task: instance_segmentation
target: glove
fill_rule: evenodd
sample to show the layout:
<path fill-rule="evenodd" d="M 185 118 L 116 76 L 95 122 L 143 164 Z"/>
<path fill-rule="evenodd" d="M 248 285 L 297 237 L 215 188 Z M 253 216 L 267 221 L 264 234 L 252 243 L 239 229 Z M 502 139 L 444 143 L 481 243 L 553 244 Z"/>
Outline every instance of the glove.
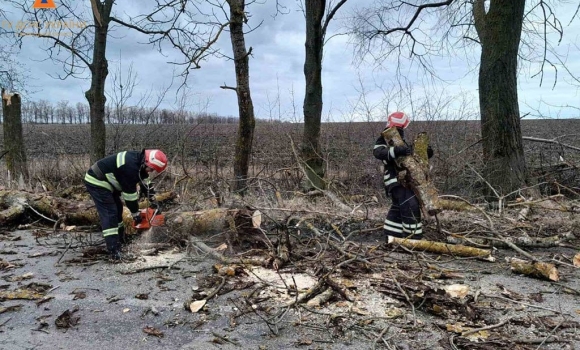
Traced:
<path fill-rule="evenodd" d="M 408 156 L 410 156 L 412 153 L 412 149 L 406 146 L 396 146 L 395 145 L 394 150 L 395 157 Z"/>
<path fill-rule="evenodd" d="M 434 154 L 434 152 L 433 148 L 429 145 L 428 144 L 427 151 L 427 155 L 428 159 L 432 158 Z"/>
<path fill-rule="evenodd" d="M 136 213 L 132 213 L 132 216 L 134 223 L 135 226 L 139 225 L 142 221 L 142 218 L 140 213 L 138 212 Z"/>

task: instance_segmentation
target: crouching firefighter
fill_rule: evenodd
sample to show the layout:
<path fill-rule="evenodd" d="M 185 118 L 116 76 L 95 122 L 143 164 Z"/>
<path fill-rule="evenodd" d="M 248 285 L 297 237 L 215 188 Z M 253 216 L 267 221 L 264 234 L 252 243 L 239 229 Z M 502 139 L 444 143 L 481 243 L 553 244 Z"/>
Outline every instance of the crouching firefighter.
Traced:
<path fill-rule="evenodd" d="M 121 259 L 120 251 L 121 245 L 126 243 L 122 218 L 123 208 L 122 197 L 131 214 L 136 226 L 141 222 L 141 218 L 138 205 L 139 195 L 137 191 L 137 184 L 139 184 L 141 194 L 147 194 L 149 200 L 154 201 L 154 191 L 149 179 L 149 174 L 153 172 L 160 173 L 167 168 L 167 157 L 162 151 L 154 149 L 146 149 L 141 151 L 126 151 L 108 156 L 94 163 L 86 173 L 84 179 L 85 185 L 95 204 L 100 220 L 103 236 L 112 259 L 117 260 Z"/>
<path fill-rule="evenodd" d="M 392 127 L 396 127 L 399 134 L 405 143 L 405 146 L 395 146 L 392 144 L 388 144 L 382 135 L 376 140 L 373 152 L 374 157 L 382 161 L 384 168 L 384 176 L 383 178 L 386 195 L 391 198 L 392 204 L 385 220 L 383 228 L 386 235 L 401 238 L 422 239 L 423 235 L 421 217 L 421 211 L 420 204 L 414 192 L 399 182 L 397 177 L 398 172 L 402 170 L 397 164 L 395 160 L 397 157 L 410 156 L 413 151 L 411 146 L 406 143 L 404 136 L 404 129 L 410 124 L 410 118 L 404 112 L 394 112 L 388 116 L 385 130 Z M 427 150 L 428 159 L 433 156 L 433 149 L 429 146 Z"/>

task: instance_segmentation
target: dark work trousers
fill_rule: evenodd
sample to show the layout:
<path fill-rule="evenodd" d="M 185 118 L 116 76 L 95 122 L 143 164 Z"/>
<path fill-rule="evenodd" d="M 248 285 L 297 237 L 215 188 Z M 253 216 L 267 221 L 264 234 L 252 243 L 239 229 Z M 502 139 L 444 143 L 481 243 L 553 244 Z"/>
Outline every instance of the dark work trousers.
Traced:
<path fill-rule="evenodd" d="M 90 184 L 85 182 L 85 185 L 95 204 L 98 214 L 99 214 L 103 236 L 107 243 L 107 247 L 110 251 L 118 248 L 119 234 L 123 235 L 124 228 L 122 218 L 123 208 L 123 204 L 120 197 L 120 193 L 113 193 L 107 189 Z"/>
<path fill-rule="evenodd" d="M 391 188 L 390 195 L 392 201 L 392 205 L 388 213 L 383 227 L 386 235 L 402 238 L 422 239 L 422 229 L 420 205 L 416 196 L 413 191 L 400 185 L 397 185 Z M 389 196 L 388 190 L 386 195 Z"/>

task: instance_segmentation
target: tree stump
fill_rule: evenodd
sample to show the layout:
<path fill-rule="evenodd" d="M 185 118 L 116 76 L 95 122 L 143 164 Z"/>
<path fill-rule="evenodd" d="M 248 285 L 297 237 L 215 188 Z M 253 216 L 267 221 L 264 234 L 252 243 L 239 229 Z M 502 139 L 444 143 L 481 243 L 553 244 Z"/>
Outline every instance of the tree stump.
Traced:
<path fill-rule="evenodd" d="M 23 137 L 21 107 L 21 98 L 19 94 L 9 94 L 2 88 L 2 105 L 4 121 L 4 140 L 6 156 L 6 164 L 8 169 L 14 180 L 26 180 L 29 176 Z"/>

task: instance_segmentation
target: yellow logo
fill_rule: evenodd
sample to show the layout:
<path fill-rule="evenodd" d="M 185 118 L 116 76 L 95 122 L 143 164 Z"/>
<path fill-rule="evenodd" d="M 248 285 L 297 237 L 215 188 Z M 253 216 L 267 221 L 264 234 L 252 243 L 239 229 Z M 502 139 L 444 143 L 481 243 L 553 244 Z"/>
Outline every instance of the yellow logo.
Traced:
<path fill-rule="evenodd" d="M 38 9 L 55 9 L 56 7 L 54 0 L 35 0 L 33 7 L 33 8 Z"/>

